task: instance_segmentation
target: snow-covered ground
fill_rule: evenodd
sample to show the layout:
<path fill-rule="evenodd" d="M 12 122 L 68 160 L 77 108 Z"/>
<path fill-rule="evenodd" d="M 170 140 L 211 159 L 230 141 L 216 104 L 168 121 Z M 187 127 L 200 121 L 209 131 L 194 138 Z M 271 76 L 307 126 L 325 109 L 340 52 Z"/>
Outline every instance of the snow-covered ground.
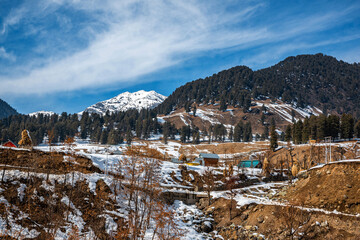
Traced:
<path fill-rule="evenodd" d="M 110 153 L 119 150 L 125 152 L 127 145 L 125 144 L 114 146 L 108 146 L 93 144 L 84 141 L 78 140 L 74 148 L 77 154 L 85 156 L 91 159 L 95 165 L 104 171 L 116 171 L 115 168 L 119 161 L 127 157 L 123 155 L 110 155 Z M 236 194 L 234 198 L 236 200 L 239 207 L 251 203 L 273 205 L 286 205 L 286 204 L 269 198 L 268 194 L 273 194 L 281 188 L 287 185 L 286 181 L 279 183 L 261 183 L 235 190 Z M 176 201 L 171 207 L 176 213 L 178 225 L 188 232 L 183 239 L 207 239 L 209 236 L 197 232 L 192 223 L 194 216 L 200 216 L 201 212 L 194 206 L 186 206 L 182 202 Z M 159 185 L 169 190 L 180 188 L 186 190 L 186 187 L 178 183 L 183 181 L 179 164 L 174 163 L 167 161 L 161 161 Z M 146 145 L 150 148 L 154 148 L 163 154 L 167 154 L 168 156 L 179 157 L 179 150 L 182 144 L 171 141 L 166 145 L 160 141 L 150 141 L 148 142 L 134 142 L 133 145 Z M 106 184 L 111 185 L 112 177 L 104 174 L 79 174 L 75 174 L 75 182 L 85 178 L 88 183 L 91 191 L 95 192 L 96 182 L 101 179 L 104 180 Z M 242 171 L 250 178 L 260 178 L 261 174 L 261 169 L 238 169 L 234 166 L 234 172 Z M 8 170 L 6 175 L 6 180 L 9 181 L 25 174 L 17 170 L 9 171 Z M 196 171 L 199 175 L 203 175 L 207 167 L 199 166 L 187 166 L 188 170 Z M 229 191 L 217 191 L 212 193 L 212 198 L 221 198 L 219 197 L 229 198 Z M 72 215 L 71 219 L 79 224 L 78 229 L 82 228 L 81 214 Z M 333 143 L 332 146 L 352 147 L 354 143 Z M 336 212 L 329 212 L 321 209 L 313 208 L 303 208 L 309 211 L 319 211 L 328 213 L 343 214 Z M 55 179 L 61 183 L 63 176 L 50 175 L 50 183 Z M 53 146 L 52 148 L 57 151 L 68 151 L 64 146 Z M 37 236 L 37 232 L 24 231 L 27 236 Z M 64 239 L 66 232 L 58 232 L 58 239 Z M 36 148 L 45 151 L 49 151 L 49 147 L 44 145 Z M 22 186 L 17 190 L 20 197 L 26 186 Z M 107 218 L 108 224 L 114 228 L 112 221 L 108 215 Z M 43 184 L 43 188 L 51 189 L 52 185 Z M 348 160 L 345 162 L 359 162 L 360 160 Z M 223 168 L 219 167 L 217 170 L 220 175 Z M 4 202 L 4 198 L 0 198 L 0 202 Z M 72 179 L 70 173 L 67 179 Z M 17 229 L 15 223 L 12 229 Z M 0 228 L 4 223 L 0 221 Z M 63 202 L 68 201 L 64 197 Z M 174 177 L 177 181 L 173 180 L 172 173 Z M 76 209 L 73 209 L 76 214 Z"/>
<path fill-rule="evenodd" d="M 292 123 L 292 117 L 291 112 L 293 111 L 302 117 L 302 118 L 309 117 L 312 115 L 316 115 L 316 116 L 322 113 L 323 112 L 319 109 L 315 107 L 308 106 L 305 108 L 301 108 L 294 106 L 293 105 L 281 102 L 277 103 L 272 103 L 261 101 L 255 101 L 256 106 L 263 106 L 263 105 L 271 112 L 276 113 L 285 120 L 289 122 L 290 123 Z M 299 119 L 295 116 L 294 120 L 298 121 Z"/>

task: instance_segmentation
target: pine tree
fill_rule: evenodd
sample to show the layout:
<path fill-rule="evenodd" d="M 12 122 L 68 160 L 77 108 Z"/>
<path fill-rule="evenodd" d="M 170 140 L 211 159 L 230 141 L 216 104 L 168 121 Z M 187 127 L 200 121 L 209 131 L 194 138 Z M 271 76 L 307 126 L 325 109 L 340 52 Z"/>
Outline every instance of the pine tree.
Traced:
<path fill-rule="evenodd" d="M 292 122 L 295 123 L 296 122 L 295 119 L 295 112 L 293 108 L 291 111 Z"/>
<path fill-rule="evenodd" d="M 248 112 L 251 105 L 251 100 L 250 96 L 247 95 L 244 100 L 244 104 L 243 111 L 244 113 Z"/>
<path fill-rule="evenodd" d="M 292 137 L 292 131 L 290 123 L 289 125 L 287 125 L 285 132 L 285 141 L 287 142 L 291 141 Z"/>
<path fill-rule="evenodd" d="M 194 133 L 193 136 L 193 143 L 196 144 L 200 144 L 200 134 L 198 131 Z"/>
<path fill-rule="evenodd" d="M 303 128 L 302 137 L 302 142 L 305 143 L 309 141 L 310 137 L 311 130 L 310 128 L 310 124 L 309 120 L 310 121 L 308 117 L 307 116 L 304 120 Z"/>
<path fill-rule="evenodd" d="M 360 138 L 360 121 L 359 119 L 355 125 L 355 136 L 358 138 Z"/>
<path fill-rule="evenodd" d="M 133 136 L 131 131 L 130 128 L 127 132 L 126 137 L 126 141 L 127 145 L 131 145 L 132 140 Z"/>
<path fill-rule="evenodd" d="M 241 142 L 243 139 L 244 130 L 244 126 L 243 121 L 241 121 L 235 126 L 234 133 L 234 141 L 237 142 Z"/>
<path fill-rule="evenodd" d="M 180 141 L 183 143 L 187 142 L 186 141 L 186 139 L 187 133 L 186 135 L 187 131 L 186 126 L 183 126 L 181 129 Z"/>
<path fill-rule="evenodd" d="M 275 130 L 275 125 L 272 125 L 271 128 L 270 144 L 270 148 L 272 151 L 276 151 L 275 150 L 278 146 L 278 139 L 277 134 Z"/>
<path fill-rule="evenodd" d="M 100 143 L 102 144 L 106 144 L 108 139 L 108 134 L 107 130 L 104 129 L 101 133 L 100 139 Z"/>
<path fill-rule="evenodd" d="M 261 116 L 260 120 L 262 125 L 266 124 L 265 123 L 265 116 L 263 112 L 261 115 Z"/>
<path fill-rule="evenodd" d="M 116 138 L 115 134 L 116 135 L 115 131 L 113 128 L 111 131 L 110 129 L 107 140 L 107 144 L 114 145 L 118 144 L 117 143 Z"/>
<path fill-rule="evenodd" d="M 328 118 L 328 124 L 329 136 L 330 136 L 334 139 L 339 137 L 340 127 L 340 118 L 336 115 L 329 115 Z"/>
<path fill-rule="evenodd" d="M 225 98 L 221 98 L 220 102 L 220 106 L 219 110 L 225 112 L 227 108 L 227 106 Z"/>
<path fill-rule="evenodd" d="M 164 144 L 167 144 L 168 142 L 169 132 L 169 128 L 167 122 L 166 122 L 163 127 L 163 140 Z"/>
<path fill-rule="evenodd" d="M 252 141 L 252 129 L 251 124 L 252 123 L 248 122 L 245 124 L 244 131 L 244 136 L 243 140 L 244 142 L 248 142 Z"/>
<path fill-rule="evenodd" d="M 294 135 L 293 140 L 295 144 L 299 144 L 302 143 L 302 136 L 303 126 L 303 122 L 300 120 L 294 124 Z"/>
<path fill-rule="evenodd" d="M 229 132 L 229 136 L 228 137 L 231 142 L 233 141 L 234 132 L 233 127 L 231 127 Z"/>
<path fill-rule="evenodd" d="M 349 114 L 343 114 L 341 118 L 341 127 L 340 125 L 341 131 L 340 129 L 341 138 L 345 139 L 349 139 L 353 138 L 354 130 L 354 118 Z"/>
<path fill-rule="evenodd" d="M 265 125 L 263 134 L 264 138 L 264 139 L 268 139 L 269 137 L 269 129 L 267 125 Z"/>
<path fill-rule="evenodd" d="M 191 108 L 191 103 L 190 102 L 186 102 L 184 107 L 186 112 L 189 113 Z"/>
<path fill-rule="evenodd" d="M 135 128 L 136 133 L 136 137 L 140 139 L 142 136 L 142 120 L 140 119 L 139 118 L 136 122 L 136 130 Z"/>
<path fill-rule="evenodd" d="M 317 136 L 319 139 L 323 139 L 328 136 L 329 136 L 328 125 L 327 117 L 324 115 L 322 114 L 318 116 L 317 121 Z"/>

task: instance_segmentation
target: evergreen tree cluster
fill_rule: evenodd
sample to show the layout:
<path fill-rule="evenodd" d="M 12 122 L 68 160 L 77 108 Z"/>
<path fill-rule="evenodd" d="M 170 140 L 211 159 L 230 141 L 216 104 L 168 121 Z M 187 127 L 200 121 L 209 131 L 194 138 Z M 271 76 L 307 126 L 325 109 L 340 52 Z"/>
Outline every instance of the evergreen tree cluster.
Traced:
<path fill-rule="evenodd" d="M 248 142 L 252 141 L 252 130 L 251 123 L 249 122 L 243 123 L 245 122 L 241 121 L 235 126 L 234 133 L 234 141 L 237 142 Z"/>
<path fill-rule="evenodd" d="M 360 138 L 360 119 L 356 122 L 354 117 L 350 114 L 344 114 L 340 117 L 336 115 L 332 115 L 324 116 L 326 115 L 313 116 L 305 118 L 304 121 L 300 120 L 291 125 L 288 125 L 285 132 L 285 141 L 289 141 L 292 140 L 296 144 L 307 143 L 309 139 L 318 140 L 323 140 L 327 137 L 332 137 L 332 139 L 350 139 L 355 137 Z"/>
<path fill-rule="evenodd" d="M 17 143 L 20 139 L 22 130 L 26 129 L 29 131 L 35 145 L 40 144 L 47 135 L 48 131 L 54 130 L 54 142 L 63 142 L 67 136 L 72 137 L 78 134 L 80 138 L 85 139 L 89 137 L 94 142 L 98 142 L 104 144 L 117 144 L 122 143 L 125 139 L 131 142 L 134 132 L 137 138 L 145 139 L 149 138 L 151 133 L 155 134 L 163 132 L 163 126 L 158 123 L 155 112 L 151 110 L 141 110 L 140 112 L 136 110 L 127 110 L 129 111 L 111 114 L 107 113 L 103 116 L 95 113 L 91 114 L 84 112 L 80 118 L 78 114 L 68 114 L 64 112 L 60 115 L 55 114 L 50 116 L 41 114 L 35 116 L 23 115 L 13 115 L 7 118 L 0 120 L 0 138 L 3 141 L 10 139 Z M 172 136 L 176 133 L 176 129 L 174 125 L 170 124 L 165 124 L 166 131 Z"/>
<path fill-rule="evenodd" d="M 186 107 L 190 111 L 189 107 L 193 102 L 206 104 L 220 101 L 220 110 L 226 110 L 227 105 L 231 105 L 235 107 L 243 108 L 244 112 L 248 111 L 251 104 L 251 98 L 260 99 L 267 97 L 281 99 L 285 102 L 294 104 L 299 107 L 314 106 L 321 106 L 325 115 L 327 111 L 335 111 L 340 114 L 345 113 L 352 113 L 355 117 L 360 117 L 360 95 L 358 94 L 360 85 L 360 64 L 356 63 L 350 64 L 322 54 L 314 55 L 301 55 L 294 57 L 290 57 L 279 63 L 271 67 L 255 71 L 245 66 L 239 66 L 226 70 L 220 72 L 204 79 L 200 79 L 188 83 L 183 86 L 178 88 L 161 104 L 157 108 L 159 113 L 167 114 L 177 108 Z"/>

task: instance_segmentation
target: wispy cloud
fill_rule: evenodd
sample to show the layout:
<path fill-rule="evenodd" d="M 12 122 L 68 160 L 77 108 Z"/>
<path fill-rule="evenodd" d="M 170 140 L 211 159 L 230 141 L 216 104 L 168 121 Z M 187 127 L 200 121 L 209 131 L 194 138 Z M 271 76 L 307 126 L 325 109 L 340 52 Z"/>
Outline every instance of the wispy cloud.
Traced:
<path fill-rule="evenodd" d="M 1 58 L 12 62 L 16 60 L 16 56 L 14 54 L 7 52 L 5 48 L 4 47 L 0 47 L 0 60 Z"/>
<path fill-rule="evenodd" d="M 119 4 L 110 1 L 104 4 L 99 2 L 94 5 L 76 3 L 73 7 L 92 12 L 101 11 L 105 11 L 99 20 L 106 24 L 107 31 L 98 30 L 93 36 L 94 40 L 84 49 L 62 59 L 51 60 L 43 67 L 35 69 L 30 69 L 27 75 L 15 78 L 2 79 L 1 84 L 8 87 L 1 89 L 0 93 L 13 92 L 39 93 L 61 91 L 68 91 L 90 87 L 95 87 L 115 82 L 125 82 L 141 76 L 173 65 L 185 59 L 190 55 L 209 50 L 225 48 L 255 41 L 264 37 L 266 30 L 262 28 L 254 30 L 246 29 L 239 29 L 235 31 L 227 26 L 234 23 L 234 16 L 225 14 L 225 9 L 219 8 L 215 9 L 194 1 L 187 3 L 180 1 L 170 2 L 166 1 L 136 2 L 131 1 Z M 251 6 L 235 13 L 238 23 L 247 18 L 257 7 Z"/>
<path fill-rule="evenodd" d="M 37 53 L 48 54 L 42 57 L 34 58 L 31 63 L 27 62 L 22 65 L 23 73 L 19 76 L 2 76 L 0 82 L 2 86 L 0 94 L 19 93 L 39 94 L 93 88 L 113 83 L 133 84 L 142 82 L 142 76 L 180 63 L 189 58 L 209 51 L 260 46 L 267 43 L 274 43 L 317 31 L 322 31 L 334 25 L 337 20 L 346 17 L 346 11 L 332 12 L 300 19 L 295 16 L 284 22 L 268 23 L 256 20 L 267 5 L 259 1 L 243 1 L 241 6 L 232 9 L 232 1 L 221 1 L 221 3 L 190 1 L 167 1 L 163 0 L 143 1 L 129 1 L 95 0 L 89 1 L 67 0 L 42 0 L 36 9 L 26 5 L 11 12 L 5 21 L 3 31 L 9 26 L 29 23 L 22 20 L 36 18 L 37 21 L 45 21 L 55 13 L 57 23 L 61 29 L 61 33 L 53 34 L 54 29 L 39 29 L 44 28 L 44 24 L 37 27 L 32 24 L 28 24 L 28 34 L 35 34 L 42 42 L 35 47 Z M 73 14 L 85 14 L 89 22 L 87 26 L 83 25 L 64 13 L 64 9 L 71 10 Z M 73 38 L 85 41 L 80 47 L 72 48 Z M 289 51 L 285 47 L 280 51 Z M 267 54 L 265 50 L 263 57 Z"/>

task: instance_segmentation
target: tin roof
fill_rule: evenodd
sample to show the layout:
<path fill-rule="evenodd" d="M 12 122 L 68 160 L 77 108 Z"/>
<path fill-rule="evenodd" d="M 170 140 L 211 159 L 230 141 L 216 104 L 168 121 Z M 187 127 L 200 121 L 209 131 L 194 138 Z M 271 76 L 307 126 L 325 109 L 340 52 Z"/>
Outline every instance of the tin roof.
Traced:
<path fill-rule="evenodd" d="M 200 152 L 199 157 L 204 158 L 208 158 L 219 159 L 219 156 L 216 154 L 202 153 L 201 154 Z"/>

